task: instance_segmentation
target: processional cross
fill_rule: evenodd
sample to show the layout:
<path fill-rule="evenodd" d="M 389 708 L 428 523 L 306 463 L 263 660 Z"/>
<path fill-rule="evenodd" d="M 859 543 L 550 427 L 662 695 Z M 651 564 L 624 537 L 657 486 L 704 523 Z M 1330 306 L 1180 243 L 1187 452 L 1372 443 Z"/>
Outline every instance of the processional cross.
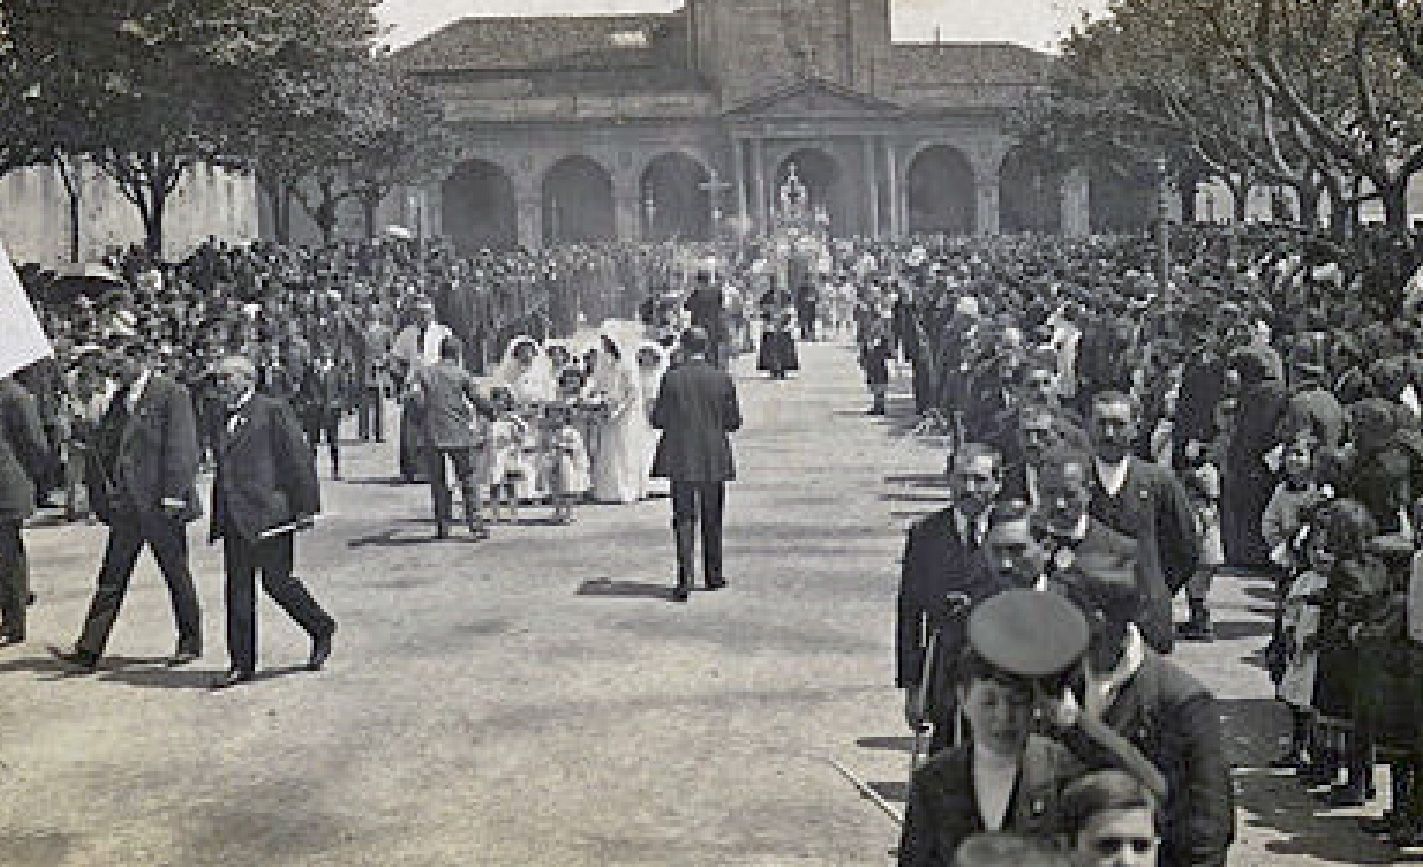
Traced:
<path fill-rule="evenodd" d="M 722 193 L 731 188 L 731 184 L 720 180 L 719 173 L 713 167 L 709 172 L 708 180 L 697 185 L 699 190 L 708 193 L 712 220 L 715 225 L 721 221 L 722 211 L 720 205 Z"/>

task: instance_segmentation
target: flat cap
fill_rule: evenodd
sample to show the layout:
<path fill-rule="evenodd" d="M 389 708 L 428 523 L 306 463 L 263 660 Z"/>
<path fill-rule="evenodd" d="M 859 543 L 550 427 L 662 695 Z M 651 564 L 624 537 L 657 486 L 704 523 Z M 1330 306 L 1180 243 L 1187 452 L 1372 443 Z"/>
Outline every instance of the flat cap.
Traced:
<path fill-rule="evenodd" d="M 1087 649 L 1089 638 L 1087 622 L 1083 614 L 1067 600 L 1054 593 L 1029 590 L 1010 590 L 985 600 L 969 618 L 968 637 L 971 647 L 988 664 L 1007 673 L 1029 678 L 1047 677 L 1058 674 L 1073 666 Z"/>

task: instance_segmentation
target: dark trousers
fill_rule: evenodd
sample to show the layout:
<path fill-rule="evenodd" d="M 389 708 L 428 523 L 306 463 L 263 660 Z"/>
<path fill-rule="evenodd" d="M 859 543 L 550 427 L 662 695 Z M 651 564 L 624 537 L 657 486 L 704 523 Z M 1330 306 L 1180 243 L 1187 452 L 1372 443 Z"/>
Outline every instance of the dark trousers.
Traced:
<path fill-rule="evenodd" d="M 17 520 L 0 521 L 0 636 L 18 638 L 23 638 L 25 634 L 27 600 L 29 592 L 28 568 L 22 535 L 22 522 Z"/>
<path fill-rule="evenodd" d="M 378 441 L 384 441 L 384 424 L 383 398 L 381 389 L 377 386 L 369 386 L 360 390 L 357 403 L 358 433 L 361 440 L 367 441 L 373 436 Z"/>
<path fill-rule="evenodd" d="M 293 533 L 287 533 L 269 539 L 249 540 L 232 533 L 226 535 L 224 544 L 225 594 L 227 609 L 227 640 L 231 669 L 250 673 L 255 669 L 257 640 L 255 578 L 257 571 L 261 572 L 261 586 L 268 596 L 313 638 L 329 634 L 336 622 L 317 603 L 299 579 L 292 575 L 294 548 Z"/>
<path fill-rule="evenodd" d="M 679 585 L 690 586 L 694 572 L 696 527 L 700 524 L 704 573 L 704 580 L 715 582 L 722 578 L 722 534 L 724 495 L 724 482 L 693 482 L 672 480 L 671 484 L 672 520 L 677 556 Z"/>
<path fill-rule="evenodd" d="M 399 471 L 402 478 L 408 482 L 418 481 L 423 473 L 428 460 L 422 453 L 424 444 L 422 430 L 423 418 L 420 412 L 409 400 L 402 404 L 399 434 Z"/>
<path fill-rule="evenodd" d="M 322 439 L 326 442 L 334 473 L 339 475 L 340 454 L 339 443 L 339 431 L 342 414 L 338 408 L 330 407 L 313 407 L 307 409 L 303 421 L 306 436 L 314 458 Z"/>
<path fill-rule="evenodd" d="M 447 448 L 427 447 L 426 452 L 429 462 L 428 470 L 436 519 L 442 524 L 451 520 L 452 506 L 452 495 L 446 473 L 446 463 L 452 466 L 464 499 L 467 522 L 473 526 L 479 519 L 479 493 L 474 481 L 474 465 L 471 448 Z"/>
<path fill-rule="evenodd" d="M 188 544 L 186 524 L 163 514 L 144 510 L 130 510 L 127 516 L 110 520 L 106 549 L 98 577 L 98 587 L 92 600 L 76 650 L 82 654 L 94 657 L 102 656 L 129 584 L 138 556 L 146 546 L 152 550 L 168 588 L 178 634 L 177 651 L 200 654 L 202 650 L 200 608 L 188 562 Z"/>

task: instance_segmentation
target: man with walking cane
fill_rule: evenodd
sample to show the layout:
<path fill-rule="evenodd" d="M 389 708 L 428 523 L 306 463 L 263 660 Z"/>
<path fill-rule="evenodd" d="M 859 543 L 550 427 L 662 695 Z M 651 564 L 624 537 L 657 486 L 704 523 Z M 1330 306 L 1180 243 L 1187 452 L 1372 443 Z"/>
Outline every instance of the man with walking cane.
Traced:
<path fill-rule="evenodd" d="M 256 371 L 249 358 L 231 355 L 219 364 L 218 379 L 228 412 L 212 494 L 213 510 L 210 541 L 223 538 L 229 669 L 213 686 L 216 690 L 252 681 L 256 664 L 255 573 L 262 572 L 262 589 L 312 637 L 308 670 L 320 670 L 330 654 L 336 623 L 311 596 L 300 580 L 292 575 L 295 532 L 311 527 L 320 508 L 320 493 L 314 461 L 294 412 L 285 402 L 256 393 Z"/>
<path fill-rule="evenodd" d="M 906 690 L 905 714 L 908 725 L 917 732 L 932 725 L 931 751 L 936 752 L 954 742 L 956 708 L 951 684 L 953 665 L 963 650 L 965 619 L 976 588 L 995 582 L 995 570 L 983 547 L 988 531 L 989 511 L 1001 488 L 1001 464 L 998 454 L 984 445 L 971 443 L 956 451 L 949 479 L 953 505 L 912 525 L 904 551 L 898 606 L 896 685 Z"/>

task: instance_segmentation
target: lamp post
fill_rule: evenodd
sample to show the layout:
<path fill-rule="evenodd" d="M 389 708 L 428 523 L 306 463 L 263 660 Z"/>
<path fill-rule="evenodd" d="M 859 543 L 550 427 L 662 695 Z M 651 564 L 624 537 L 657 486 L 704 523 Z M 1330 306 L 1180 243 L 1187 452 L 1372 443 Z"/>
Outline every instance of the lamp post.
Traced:
<path fill-rule="evenodd" d="M 1157 198 L 1156 238 L 1158 249 L 1158 281 L 1163 297 L 1169 293 L 1168 282 L 1170 275 L 1170 234 L 1168 218 L 1169 202 L 1169 186 L 1167 158 L 1163 154 L 1155 159 Z"/>

